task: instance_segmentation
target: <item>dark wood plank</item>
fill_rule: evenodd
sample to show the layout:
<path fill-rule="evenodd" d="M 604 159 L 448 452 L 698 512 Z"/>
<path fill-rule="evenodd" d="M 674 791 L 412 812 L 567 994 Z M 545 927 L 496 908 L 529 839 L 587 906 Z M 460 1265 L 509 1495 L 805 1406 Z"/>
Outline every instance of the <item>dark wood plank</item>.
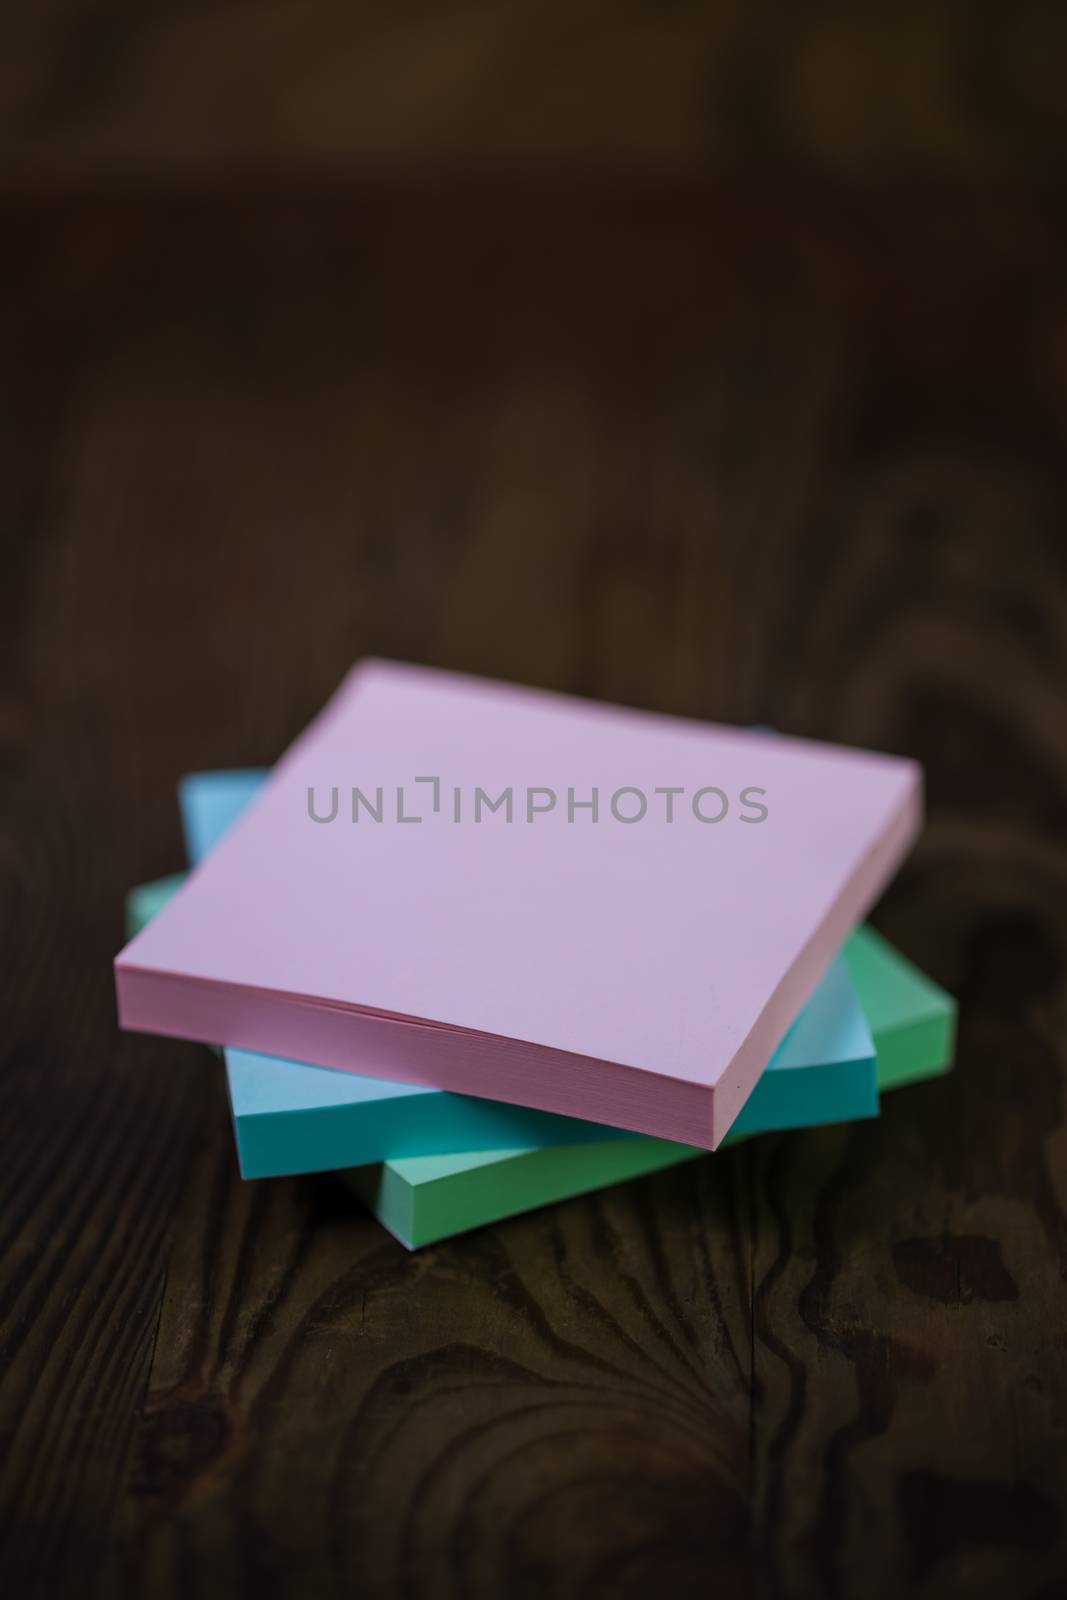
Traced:
<path fill-rule="evenodd" d="M 362 170 L 611 170 L 624 173 L 818 174 L 863 181 L 892 177 L 1023 181 L 1062 174 L 1065 152 L 1061 66 L 1067 35 L 1062 9 L 1043 0 L 1018 0 L 995 20 L 966 0 L 928 0 L 920 6 L 873 0 L 860 9 L 844 4 L 673 4 L 634 0 L 608 7 L 591 0 L 511 0 L 511 4 L 428 5 L 419 0 L 353 5 L 341 0 L 270 1 L 251 8 L 244 0 L 176 7 L 154 0 L 12 1 L 0 23 L 5 68 L 0 79 L 0 130 L 10 171 L 23 177 L 273 171 L 308 173 Z"/>
<path fill-rule="evenodd" d="M 348 1192 L 332 1180 L 239 1185 L 227 1137 L 213 1141 L 176 1246 L 134 1479 L 127 1573 L 132 1593 L 408 1594 L 640 1592 L 658 1572 L 676 1593 L 702 1593 L 710 1569 L 735 1588 L 746 1570 L 749 1532 L 749 1270 L 743 1158 L 695 1167 L 684 1183 L 630 1185 L 411 1256 L 356 1210 Z"/>
<path fill-rule="evenodd" d="M 1067 617 L 1058 423 L 1041 411 L 1041 379 L 1027 392 L 1024 375 L 1043 371 L 1048 348 L 1021 343 L 995 379 L 988 341 L 963 355 L 958 314 L 943 306 L 940 348 L 898 352 L 893 367 L 913 366 L 895 395 L 885 367 L 853 373 L 834 447 L 847 472 L 824 475 L 812 499 L 805 548 L 816 569 L 830 575 L 836 620 L 803 671 L 803 695 L 845 737 L 859 724 L 874 745 L 906 742 L 926 763 L 931 822 L 915 858 L 881 908 L 884 928 L 961 999 L 960 1069 L 951 1079 L 893 1097 L 878 1124 L 782 1142 L 761 1150 L 758 1183 L 754 1314 L 763 1535 L 773 1542 L 782 1592 L 825 1595 L 1055 1594 L 1067 1571 L 1063 1492 L 1067 1447 L 1067 1362 L 1060 1330 L 1067 1324 L 1067 1148 L 1063 1134 L 1064 1000 L 1067 989 L 1067 764 Z"/>
<path fill-rule="evenodd" d="M 11 995 L 2 1096 L 6 1188 L 0 1498 L 9 1563 L 27 1593 L 234 1594 L 706 1594 L 1047 1593 L 1065 1570 L 1062 1327 L 1064 830 L 1063 223 L 1035 199 L 961 201 L 900 192 L 889 209 L 825 190 L 761 200 L 707 187 L 380 184 L 9 198 L 2 319 L 12 360 L 5 388 L 4 887 Z M 776 1140 L 406 1257 L 331 1180 L 244 1186 L 236 1180 L 218 1071 L 203 1051 L 115 1035 L 109 973 L 125 886 L 180 864 L 172 783 L 184 769 L 272 760 L 361 652 L 406 656 L 644 704 L 909 750 L 928 763 L 932 824 L 881 918 L 901 945 L 963 996 L 966 1023 L 957 1079 L 900 1095 L 877 1126 Z"/>

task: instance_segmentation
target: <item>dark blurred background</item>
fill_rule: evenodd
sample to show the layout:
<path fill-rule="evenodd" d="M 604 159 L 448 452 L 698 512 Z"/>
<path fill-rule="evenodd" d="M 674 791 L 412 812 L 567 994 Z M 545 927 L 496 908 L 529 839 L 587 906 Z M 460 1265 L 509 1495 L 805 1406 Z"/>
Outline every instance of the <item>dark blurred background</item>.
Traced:
<path fill-rule="evenodd" d="M 0 1083 L 8 1236 L 0 1274 L 0 1518 L 20 1592 L 167 1594 L 573 1595 L 719 1593 L 1053 1596 L 1063 1575 L 1067 1150 L 1061 1125 L 1067 957 L 1067 219 L 1067 11 L 1051 3 L 553 3 L 357 6 L 342 0 L 8 0 L 0 24 L 0 769 L 5 1058 Z M 874 1129 L 774 1141 L 620 1191 L 607 1229 L 599 1201 L 578 1201 L 409 1260 L 324 1183 L 237 1184 L 218 1075 L 206 1051 L 116 1035 L 110 973 L 126 888 L 182 865 L 173 783 L 185 770 L 272 762 L 359 656 L 372 651 L 636 704 L 905 751 L 927 764 L 930 826 L 875 920 L 962 1001 L 961 1062 L 954 1079 L 900 1096 Z M 484 1349 L 487 1378 L 518 1407 L 499 1448 L 519 1438 L 528 1394 L 605 1378 L 607 1327 L 630 1330 L 609 1371 L 642 1396 L 667 1358 L 713 1409 L 666 1443 L 628 1410 L 581 1482 L 560 1445 L 486 1495 L 481 1424 L 455 1399 L 456 1350 Z M 621 1519 L 611 1484 L 623 1437 L 648 1496 Z M 354 1440 L 414 1419 L 368 1466 Z"/>
<path fill-rule="evenodd" d="M 358 653 L 373 650 L 665 707 L 900 742 L 891 719 L 922 678 L 927 739 L 968 683 L 1000 680 L 983 713 L 1019 727 L 996 655 L 1036 651 L 1038 626 L 1023 626 L 1057 560 L 1064 389 L 1065 14 L 1050 4 L 696 4 L 552 5 L 151 4 L 61 0 L 9 8 L 2 30 L 5 400 L 3 493 L 15 721 L 39 693 L 98 717 L 101 739 L 142 718 L 168 722 L 165 764 L 274 757 L 279 728 L 295 729 Z M 983 717 L 967 699 L 957 739 Z M 24 628 L 40 630 L 33 659 L 22 652 Z"/>

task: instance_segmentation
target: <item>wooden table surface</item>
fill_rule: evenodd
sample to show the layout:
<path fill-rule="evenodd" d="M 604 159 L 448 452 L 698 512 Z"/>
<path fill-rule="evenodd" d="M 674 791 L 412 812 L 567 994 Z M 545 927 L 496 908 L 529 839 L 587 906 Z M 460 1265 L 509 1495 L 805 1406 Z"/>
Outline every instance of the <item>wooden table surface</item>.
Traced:
<path fill-rule="evenodd" d="M 261 161 L 279 127 L 252 97 L 229 135 L 219 61 L 238 60 L 237 7 L 166 11 L 120 52 L 121 5 L 57 39 L 26 23 L 1 87 L 19 109 L 2 185 L 0 433 L 0 911 L 3 1011 L 0 1105 L 0 1586 L 10 1595 L 441 1599 L 1005 1596 L 1049 1600 L 1067 1591 L 1067 484 L 1067 221 L 1055 190 L 1015 181 L 1056 116 L 1049 89 L 1030 146 L 995 116 L 993 144 L 945 137 L 953 183 L 921 183 L 892 141 L 894 181 L 871 186 L 816 156 L 841 130 L 815 118 L 801 182 L 744 119 L 750 162 L 676 160 L 700 86 L 682 27 L 641 171 L 433 174 L 347 160 L 398 140 L 382 102 L 352 136 L 329 65 L 344 19 L 323 0 L 297 163 Z M 363 653 L 403 657 L 645 706 L 906 752 L 926 763 L 930 822 L 874 922 L 961 1001 L 958 1069 L 951 1078 L 889 1096 L 879 1121 L 763 1140 L 409 1255 L 332 1178 L 240 1182 L 218 1062 L 203 1048 L 117 1032 L 109 962 L 122 942 L 124 890 L 182 865 L 174 782 L 185 770 L 271 763 Z M 553 118 L 522 115 L 521 81 L 472 100 L 522 150 L 551 150 Z M 879 51 L 827 113 L 862 131 L 874 70 Z M 609 62 L 620 97 L 648 52 L 637 22 Z M 471 125 L 428 110 L 432 138 L 463 152 Z M 284 72 L 286 10 L 275 6 L 269 72 Z M 1042 27 L 1034 21 L 1023 52 L 1048 90 Z M 203 90 L 204 117 L 183 122 L 175 82 Z M 201 76 L 174 73 L 216 28 Z M 404 29 L 370 60 L 390 71 Z M 558 71 L 554 101 L 582 121 Z"/>

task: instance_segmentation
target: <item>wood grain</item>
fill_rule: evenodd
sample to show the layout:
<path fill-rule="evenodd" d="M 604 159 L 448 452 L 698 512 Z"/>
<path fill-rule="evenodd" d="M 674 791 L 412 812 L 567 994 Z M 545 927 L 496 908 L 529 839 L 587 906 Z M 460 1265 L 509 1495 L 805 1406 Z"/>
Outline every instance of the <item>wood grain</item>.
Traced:
<path fill-rule="evenodd" d="M 1067 556 L 1063 542 L 1067 305 L 1063 217 L 1036 198 L 899 191 L 890 203 L 826 189 L 766 196 L 710 185 L 406 181 L 7 194 L 4 289 L 2 848 L 6 1058 L 0 1084 L 4 1250 L 0 1266 L 0 1541 L 15 1594 L 537 1597 L 542 1595 L 1053 1596 L 1067 1574 L 1064 1043 L 1067 1020 Z M 174 779 L 190 768 L 271 761 L 361 653 L 395 654 L 615 699 L 909 751 L 927 764 L 930 827 L 877 921 L 962 1000 L 961 1062 L 952 1080 L 900 1093 L 876 1125 L 776 1138 L 408 1256 L 330 1179 L 243 1185 L 236 1178 L 220 1076 L 206 1051 L 116 1034 L 109 971 L 126 887 L 180 864 Z"/>

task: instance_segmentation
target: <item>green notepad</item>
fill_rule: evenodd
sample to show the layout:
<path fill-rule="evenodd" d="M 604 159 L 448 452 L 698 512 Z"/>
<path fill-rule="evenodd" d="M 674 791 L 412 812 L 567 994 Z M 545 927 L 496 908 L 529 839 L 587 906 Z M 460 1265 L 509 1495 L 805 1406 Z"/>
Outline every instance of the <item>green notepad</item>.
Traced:
<path fill-rule="evenodd" d="M 955 1049 L 956 1002 L 868 925 L 857 927 L 842 950 L 876 1044 L 878 1084 L 881 1092 L 935 1076 L 950 1069 Z"/>

